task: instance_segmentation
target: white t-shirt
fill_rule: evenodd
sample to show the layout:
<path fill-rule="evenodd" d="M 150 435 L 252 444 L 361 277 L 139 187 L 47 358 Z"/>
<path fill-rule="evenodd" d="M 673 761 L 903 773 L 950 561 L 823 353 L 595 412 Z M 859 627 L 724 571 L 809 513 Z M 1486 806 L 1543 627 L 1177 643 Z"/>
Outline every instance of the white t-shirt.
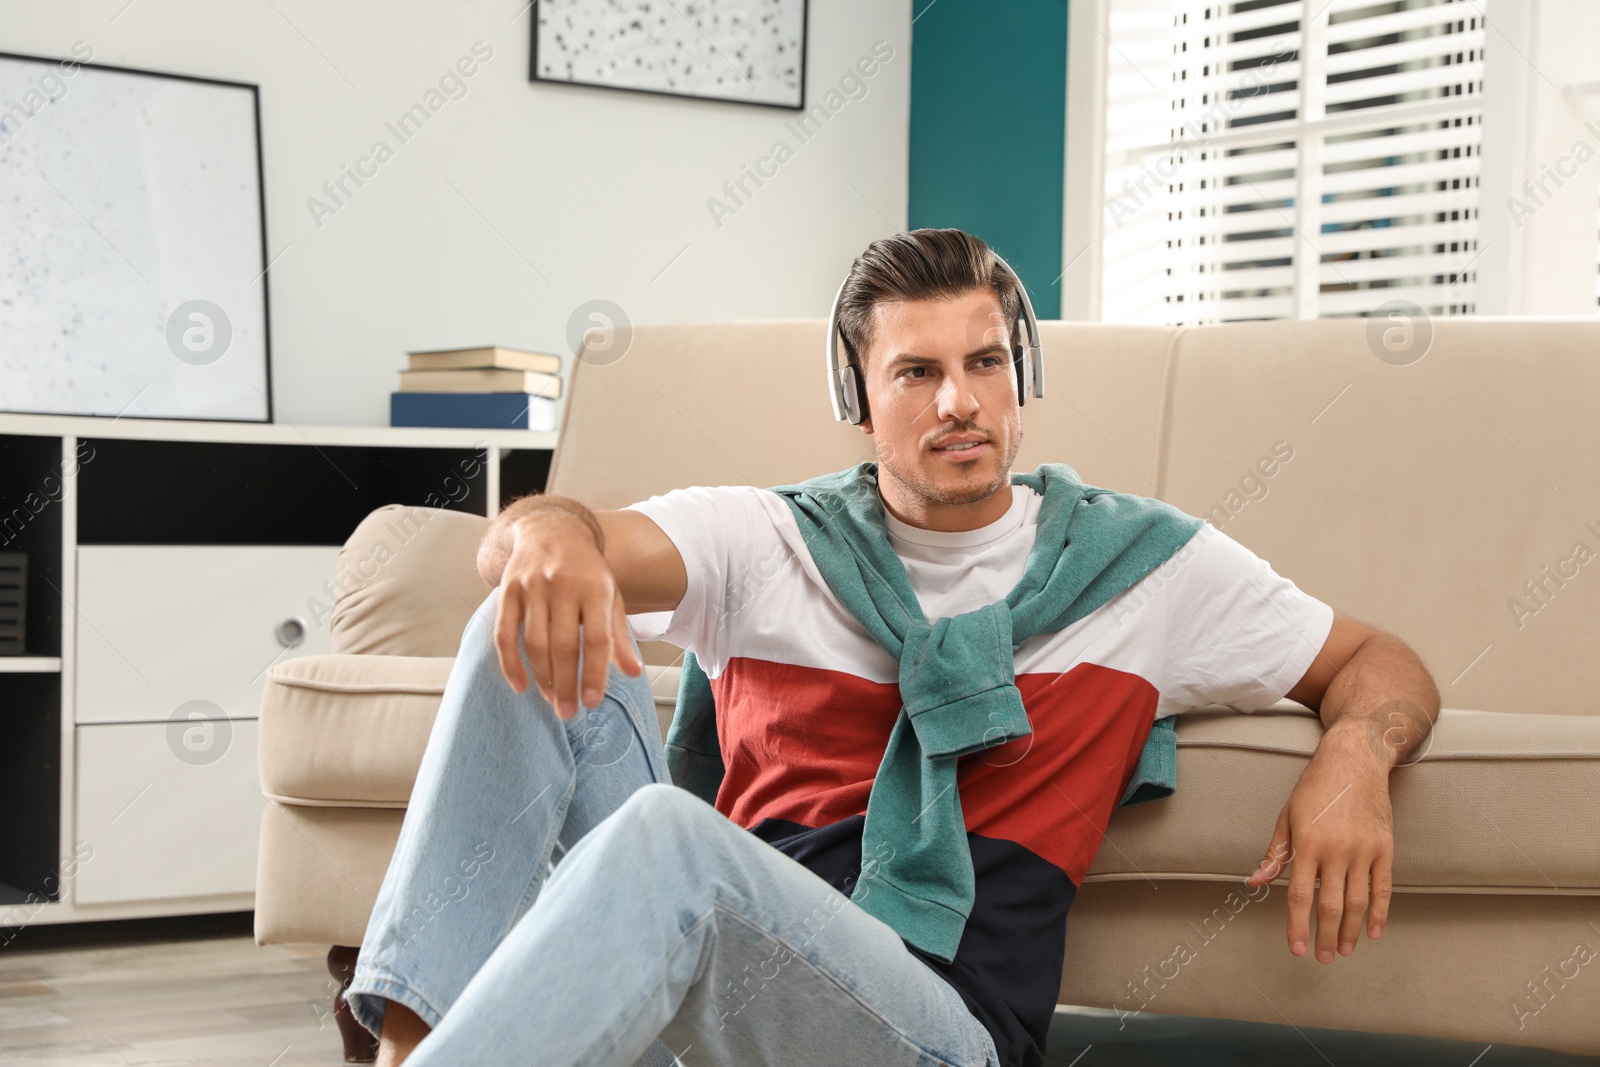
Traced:
<path fill-rule="evenodd" d="M 1086 617 L 1062 630 L 1029 638 L 1015 652 L 1015 675 L 1057 674 L 1087 662 L 1143 677 L 1154 690 L 1156 718 L 1214 702 L 1248 712 L 1275 703 L 1303 676 L 1331 630 L 1333 610 L 1274 572 L 1268 563 L 1208 524 L 1168 562 Z M 693 651 L 709 679 L 718 679 L 730 662 L 740 657 L 833 671 L 891 684 L 898 678 L 897 665 L 836 598 L 814 565 L 788 504 L 776 493 L 750 486 L 683 488 L 628 506 L 654 520 L 679 549 L 688 573 L 688 589 L 676 611 L 629 616 L 637 638 L 662 640 Z M 1025 485 L 1012 485 L 1013 505 L 1001 519 L 971 532 L 937 532 L 910 526 L 884 511 L 891 546 L 901 560 L 927 620 L 951 616 L 1006 598 L 1021 577 L 1034 542 L 1041 496 Z"/>

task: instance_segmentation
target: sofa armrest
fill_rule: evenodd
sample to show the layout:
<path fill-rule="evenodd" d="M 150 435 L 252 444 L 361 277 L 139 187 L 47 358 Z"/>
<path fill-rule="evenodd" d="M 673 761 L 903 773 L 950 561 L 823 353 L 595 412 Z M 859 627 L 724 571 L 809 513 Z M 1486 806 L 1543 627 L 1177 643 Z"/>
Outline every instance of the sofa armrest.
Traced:
<path fill-rule="evenodd" d="M 455 658 L 334 654 L 294 658 L 269 669 L 260 710 L 259 770 L 264 794 L 282 803 L 306 806 L 405 807 Z"/>

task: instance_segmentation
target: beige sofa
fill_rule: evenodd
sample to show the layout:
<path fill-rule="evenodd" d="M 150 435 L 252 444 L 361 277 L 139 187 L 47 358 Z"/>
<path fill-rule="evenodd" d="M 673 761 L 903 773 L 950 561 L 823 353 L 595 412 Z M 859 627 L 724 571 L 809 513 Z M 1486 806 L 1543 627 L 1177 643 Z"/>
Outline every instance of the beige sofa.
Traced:
<path fill-rule="evenodd" d="M 1327 967 L 1286 951 L 1282 880 L 1263 900 L 1244 896 L 1242 881 L 1261 858 L 1279 810 L 1322 733 L 1317 718 L 1293 705 L 1245 716 L 1214 708 L 1182 717 L 1176 797 L 1118 813 L 1069 915 L 1062 1003 L 1468 1039 L 1600 1054 L 1600 896 L 1600 421 L 1600 321 L 1438 320 L 1427 356 L 1405 367 L 1375 358 L 1362 320 L 1263 323 L 1180 329 L 1042 323 L 1048 396 L 1027 402 L 1019 468 L 1065 460 L 1091 483 L 1159 497 L 1217 524 L 1315 596 L 1410 640 L 1436 675 L 1446 709 L 1417 762 L 1393 772 L 1397 895 L 1386 935 Z M 464 623 L 486 592 L 472 565 L 483 518 L 397 507 L 373 514 L 345 548 L 364 559 L 386 538 L 391 558 L 370 582 L 340 599 L 333 625 L 337 654 L 289 661 L 272 668 L 259 719 L 262 785 L 272 801 L 262 823 L 256 921 L 258 941 L 359 945 Z M 578 364 L 548 489 L 608 509 L 689 484 L 784 484 L 872 457 L 866 436 L 830 419 L 820 374 L 824 324 L 807 320 L 636 327 L 626 357 L 608 365 Z M 675 648 L 646 646 L 664 729 L 676 690 Z"/>

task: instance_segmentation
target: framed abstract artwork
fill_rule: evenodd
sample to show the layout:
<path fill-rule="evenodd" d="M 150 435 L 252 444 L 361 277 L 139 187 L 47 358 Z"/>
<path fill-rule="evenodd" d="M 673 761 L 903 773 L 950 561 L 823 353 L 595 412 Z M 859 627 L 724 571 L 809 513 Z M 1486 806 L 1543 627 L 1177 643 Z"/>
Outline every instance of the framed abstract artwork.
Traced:
<path fill-rule="evenodd" d="M 531 80 L 618 89 L 799 110 L 804 102 L 807 0 L 540 0 L 534 7 Z"/>
<path fill-rule="evenodd" d="M 0 143 L 0 396 L 0 411 L 142 418 L 270 421 L 271 396 L 265 226 L 258 91 L 256 85 L 86 63 L 92 49 L 75 47 L 73 60 L 0 54 Z"/>

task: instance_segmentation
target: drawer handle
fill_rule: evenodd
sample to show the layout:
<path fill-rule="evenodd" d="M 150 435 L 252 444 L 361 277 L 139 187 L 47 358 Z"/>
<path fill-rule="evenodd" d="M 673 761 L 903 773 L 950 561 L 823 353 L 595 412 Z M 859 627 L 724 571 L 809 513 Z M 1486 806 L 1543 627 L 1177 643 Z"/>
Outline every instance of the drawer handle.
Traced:
<path fill-rule="evenodd" d="M 293 648 L 301 644 L 305 640 L 307 629 L 306 623 L 302 618 L 291 616 L 280 622 L 276 629 L 276 638 L 284 648 Z"/>

